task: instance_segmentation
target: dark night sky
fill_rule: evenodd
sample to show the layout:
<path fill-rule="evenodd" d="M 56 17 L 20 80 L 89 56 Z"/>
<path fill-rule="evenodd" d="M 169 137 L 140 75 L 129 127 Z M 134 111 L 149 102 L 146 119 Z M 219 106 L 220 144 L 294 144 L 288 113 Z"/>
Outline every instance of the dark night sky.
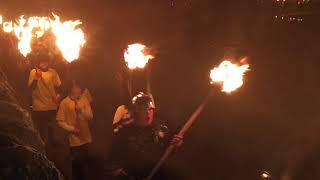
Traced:
<path fill-rule="evenodd" d="M 195 125 L 186 136 L 183 150 L 172 159 L 172 166 L 183 179 L 258 179 L 259 171 L 266 169 L 274 173 L 276 177 L 287 172 L 292 175 L 301 172 L 303 162 L 311 155 L 319 153 L 320 141 L 319 137 L 320 121 L 319 108 L 320 73 L 318 69 L 320 55 L 319 51 L 320 29 L 318 15 L 307 15 L 303 23 L 274 22 L 275 9 L 270 7 L 268 2 L 259 6 L 254 0 L 228 0 L 224 1 L 206 0 L 175 0 L 172 7 L 170 0 L 102 0 L 98 1 L 81 0 L 77 1 L 65 0 L 36 0 L 24 1 L 13 0 L 0 3 L 0 12 L 7 17 L 16 17 L 21 14 L 34 15 L 46 15 L 52 11 L 63 17 L 82 20 L 88 41 L 76 68 L 80 77 L 84 78 L 96 99 L 94 106 L 97 118 L 92 130 L 96 141 L 97 151 L 104 155 L 110 142 L 112 112 L 120 102 L 114 77 L 116 73 L 125 69 L 122 59 L 123 51 L 130 42 L 141 42 L 149 46 L 156 52 L 156 59 L 151 62 L 150 66 L 152 73 L 151 77 L 153 92 L 159 109 L 158 115 L 167 121 L 173 129 L 178 129 L 201 101 L 210 88 L 208 75 L 211 68 L 225 57 L 239 58 L 247 55 L 252 69 L 247 75 L 245 85 L 238 91 L 231 95 L 227 95 L 217 92 Z M 17 86 L 23 86 L 23 79 L 9 74 Z M 0 57 L 7 57 L 2 46 Z"/>

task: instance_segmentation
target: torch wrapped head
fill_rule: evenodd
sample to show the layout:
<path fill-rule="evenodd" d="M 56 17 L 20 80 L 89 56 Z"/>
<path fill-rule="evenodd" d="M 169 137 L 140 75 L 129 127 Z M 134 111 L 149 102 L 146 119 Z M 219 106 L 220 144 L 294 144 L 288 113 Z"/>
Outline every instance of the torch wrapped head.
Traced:
<path fill-rule="evenodd" d="M 225 92 L 230 93 L 241 87 L 243 84 L 244 75 L 249 69 L 249 64 L 244 64 L 240 66 L 236 64 L 234 64 L 227 60 L 224 60 L 219 66 L 212 69 L 210 75 L 212 85 L 214 83 L 221 83 L 222 85 L 222 91 Z"/>

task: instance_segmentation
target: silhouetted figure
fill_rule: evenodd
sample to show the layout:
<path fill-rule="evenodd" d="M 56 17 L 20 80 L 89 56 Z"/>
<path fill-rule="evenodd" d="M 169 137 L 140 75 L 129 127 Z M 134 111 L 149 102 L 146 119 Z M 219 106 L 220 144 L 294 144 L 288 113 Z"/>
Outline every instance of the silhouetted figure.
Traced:
<path fill-rule="evenodd" d="M 119 123 L 115 124 L 114 131 L 113 145 L 112 149 L 111 158 L 112 165 L 111 166 L 113 179 L 129 179 L 135 178 L 140 179 L 145 178 L 160 158 L 164 151 L 169 141 L 168 131 L 167 127 L 154 120 L 155 108 L 151 97 L 145 94 L 139 94 L 132 99 L 132 108 L 129 115 L 128 113 Z M 182 141 L 182 137 L 175 136 L 171 142 L 181 146 Z M 164 172 L 160 172 L 156 178 L 163 179 Z"/>

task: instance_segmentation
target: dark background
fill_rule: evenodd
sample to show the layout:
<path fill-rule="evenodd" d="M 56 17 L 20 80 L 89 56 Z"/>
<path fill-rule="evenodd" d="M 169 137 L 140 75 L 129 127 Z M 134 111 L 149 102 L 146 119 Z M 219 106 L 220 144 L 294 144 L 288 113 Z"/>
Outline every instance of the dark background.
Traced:
<path fill-rule="evenodd" d="M 160 117 L 167 121 L 172 130 L 177 130 L 183 124 L 206 95 L 210 88 L 209 81 L 209 73 L 213 65 L 219 64 L 224 57 L 237 59 L 248 55 L 251 69 L 242 88 L 230 95 L 217 92 L 196 123 L 186 136 L 184 145 L 181 150 L 169 163 L 181 179 L 259 179 L 259 174 L 264 170 L 270 171 L 275 179 L 290 177 L 298 179 L 308 179 L 304 176 L 318 177 L 316 173 L 319 166 L 320 142 L 319 136 L 320 124 L 319 106 L 320 94 L 319 47 L 320 34 L 319 15 L 315 14 L 304 15 L 304 22 L 288 22 L 275 20 L 278 10 L 271 1 L 237 0 L 109 0 L 80 0 L 76 1 L 66 0 L 31 0 L 27 1 L 13 0 L 7 1 L 1 0 L 0 5 L 0 13 L 7 19 L 17 18 L 20 14 L 31 15 L 47 15 L 52 11 L 64 19 L 78 19 L 82 20 L 87 42 L 79 61 L 72 64 L 75 76 L 83 78 L 94 97 L 94 109 L 96 118 L 92 129 L 94 137 L 96 153 L 102 157 L 107 156 L 111 140 L 111 127 L 113 114 L 117 105 L 121 104 L 118 83 L 115 77 L 118 72 L 125 74 L 126 70 L 123 60 L 123 51 L 129 43 L 141 42 L 153 49 L 156 57 L 150 64 L 152 88 Z M 1 33 L 1 67 L 5 69 L 13 85 L 19 90 L 22 97 L 27 101 L 26 81 L 29 69 L 18 65 L 25 61 L 11 45 L 7 37 Z"/>

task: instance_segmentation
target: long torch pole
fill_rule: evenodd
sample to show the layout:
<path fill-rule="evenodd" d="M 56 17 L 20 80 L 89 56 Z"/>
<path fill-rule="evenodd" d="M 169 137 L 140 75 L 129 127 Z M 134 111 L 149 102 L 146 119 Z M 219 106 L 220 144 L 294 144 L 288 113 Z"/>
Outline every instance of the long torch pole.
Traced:
<path fill-rule="evenodd" d="M 128 85 L 128 92 L 131 99 L 133 96 L 133 73 L 131 69 L 128 70 L 128 74 L 129 78 L 128 76 L 128 82 L 127 87 Z"/>
<path fill-rule="evenodd" d="M 194 112 L 179 132 L 178 135 L 180 136 L 184 136 L 184 135 L 196 120 L 197 118 L 203 110 L 204 108 L 207 104 L 208 103 L 211 96 L 213 94 L 211 90 L 209 93 L 203 101 Z M 148 177 L 147 176 L 146 180 L 151 180 L 156 173 L 166 160 L 170 155 L 175 148 L 175 145 L 171 144 L 172 145 L 169 145 L 165 152 L 154 168 L 152 170 Z"/>
<path fill-rule="evenodd" d="M 146 71 L 146 77 L 147 91 L 148 94 L 151 98 L 153 104 L 155 107 L 155 102 L 152 92 L 150 80 L 150 76 L 151 72 L 150 74 L 150 69 L 147 68 Z"/>

